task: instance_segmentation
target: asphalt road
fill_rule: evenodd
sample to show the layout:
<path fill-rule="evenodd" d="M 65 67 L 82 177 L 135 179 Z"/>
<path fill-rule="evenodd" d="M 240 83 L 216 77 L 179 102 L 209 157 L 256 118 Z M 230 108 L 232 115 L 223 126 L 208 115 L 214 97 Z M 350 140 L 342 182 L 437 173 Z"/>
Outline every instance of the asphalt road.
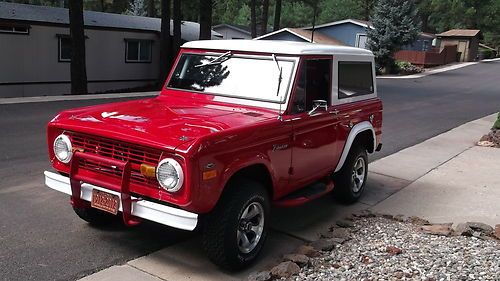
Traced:
<path fill-rule="evenodd" d="M 130 229 L 123 227 L 118 223 L 105 229 L 92 228 L 76 217 L 70 207 L 68 197 L 44 187 L 42 171 L 50 168 L 46 153 L 45 124 L 59 111 L 69 108 L 109 102 L 109 100 L 54 102 L 0 105 L 0 280 L 61 280 L 76 279 L 112 265 L 121 263 L 185 239 L 192 234 L 149 223 Z M 371 158 L 376 159 L 393 153 L 446 131 L 466 122 L 500 111 L 500 62 L 489 62 L 418 79 L 378 79 L 379 94 L 384 103 L 383 151 Z"/>

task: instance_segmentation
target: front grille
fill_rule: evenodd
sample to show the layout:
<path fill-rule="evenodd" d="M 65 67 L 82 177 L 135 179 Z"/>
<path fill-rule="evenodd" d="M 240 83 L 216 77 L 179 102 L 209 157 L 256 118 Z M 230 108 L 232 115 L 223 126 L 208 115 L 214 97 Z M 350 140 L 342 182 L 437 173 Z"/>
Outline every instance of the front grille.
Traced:
<path fill-rule="evenodd" d="M 140 172 L 140 165 L 145 164 L 157 166 L 161 156 L 161 151 L 149 148 L 127 143 L 100 137 L 72 132 L 65 132 L 71 139 L 73 148 L 84 152 L 98 155 L 126 162 L 129 161 L 131 164 L 131 173 L 130 182 L 151 187 L 158 188 L 158 183 L 156 178 L 145 177 Z M 80 168 L 120 178 L 123 171 L 119 168 L 112 167 L 93 161 L 84 159 L 80 163 Z"/>

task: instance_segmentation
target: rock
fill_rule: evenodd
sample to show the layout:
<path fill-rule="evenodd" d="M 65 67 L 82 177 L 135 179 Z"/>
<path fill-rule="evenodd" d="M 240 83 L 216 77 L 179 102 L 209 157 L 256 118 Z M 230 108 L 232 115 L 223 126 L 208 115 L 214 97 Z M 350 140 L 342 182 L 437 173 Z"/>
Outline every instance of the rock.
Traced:
<path fill-rule="evenodd" d="M 473 231 L 469 226 L 467 223 L 461 223 L 459 224 L 458 224 L 454 231 L 456 235 L 461 236 L 468 236 L 468 237 L 472 236 Z"/>
<path fill-rule="evenodd" d="M 299 247 L 297 251 L 297 254 L 302 254 L 308 257 L 312 258 L 321 256 L 321 253 L 317 250 L 311 246 L 303 245 Z"/>
<path fill-rule="evenodd" d="M 337 222 L 336 220 L 336 225 L 341 226 L 339 227 L 349 228 L 354 227 L 354 222 L 349 220 L 338 220 Z"/>
<path fill-rule="evenodd" d="M 405 276 L 404 272 L 400 271 L 396 271 L 394 274 L 394 277 L 398 279 L 401 279 Z"/>
<path fill-rule="evenodd" d="M 495 227 L 495 229 L 494 236 L 498 239 L 500 240 L 500 224 L 497 224 Z"/>
<path fill-rule="evenodd" d="M 415 216 L 412 216 L 407 219 L 407 222 L 409 222 L 416 225 L 425 225 L 430 224 L 430 222 L 426 220 Z"/>
<path fill-rule="evenodd" d="M 247 280 L 250 281 L 267 281 L 272 279 L 271 275 L 269 271 L 262 271 L 260 272 L 256 272 L 249 275 Z"/>
<path fill-rule="evenodd" d="M 296 263 L 289 261 L 285 261 L 276 266 L 272 268 L 270 272 L 272 276 L 273 277 L 278 279 L 279 278 L 288 278 L 295 274 L 299 273 L 300 272 L 300 268 Z"/>
<path fill-rule="evenodd" d="M 310 258 L 303 254 L 289 254 L 284 256 L 284 260 L 286 261 L 290 261 L 295 263 L 301 267 L 305 266 L 309 264 Z"/>
<path fill-rule="evenodd" d="M 405 216 L 400 214 L 397 215 L 392 218 L 396 221 L 401 222 L 405 222 Z"/>
<path fill-rule="evenodd" d="M 344 228 L 334 228 L 329 232 L 321 236 L 328 238 L 334 238 L 343 239 L 344 241 L 350 239 L 350 232 L 348 229 Z M 342 240 L 341 244 L 343 242 Z"/>
<path fill-rule="evenodd" d="M 467 222 L 467 225 L 473 230 L 478 231 L 486 235 L 490 235 L 493 234 L 494 230 L 492 226 L 483 223 L 477 222 Z"/>
<path fill-rule="evenodd" d="M 398 255 L 404 252 L 403 251 L 403 250 L 397 247 L 393 246 L 387 246 L 386 248 L 386 252 L 390 254 L 391 255 Z"/>
<path fill-rule="evenodd" d="M 320 239 L 315 241 L 310 244 L 313 248 L 319 251 L 331 251 L 336 245 L 340 244 L 345 241 L 344 240 L 337 238 L 322 238 Z"/>
<path fill-rule="evenodd" d="M 449 224 L 439 224 L 425 225 L 421 226 L 421 229 L 423 233 L 434 235 L 449 236 L 452 232 L 451 223 L 447 223 Z"/>
<path fill-rule="evenodd" d="M 384 218 L 392 220 L 393 218 L 394 220 L 394 216 L 389 214 L 382 214 L 381 216 Z"/>
<path fill-rule="evenodd" d="M 494 147 L 495 145 L 496 144 L 490 141 L 481 141 L 477 142 L 478 147 L 479 146 L 486 147 Z"/>
<path fill-rule="evenodd" d="M 367 209 L 366 210 L 362 210 L 358 212 L 353 213 L 352 215 L 355 217 L 364 218 L 362 217 L 367 218 L 376 217 L 376 215 L 371 211 Z"/>

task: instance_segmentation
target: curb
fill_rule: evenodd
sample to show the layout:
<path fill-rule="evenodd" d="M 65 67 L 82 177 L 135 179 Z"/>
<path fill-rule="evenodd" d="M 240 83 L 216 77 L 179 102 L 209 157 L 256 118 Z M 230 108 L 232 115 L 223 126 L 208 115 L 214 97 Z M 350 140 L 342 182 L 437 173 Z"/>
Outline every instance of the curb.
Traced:
<path fill-rule="evenodd" d="M 113 99 L 117 98 L 138 97 L 145 97 L 154 96 L 158 95 L 159 91 L 153 91 L 151 92 L 138 92 L 128 93 L 106 94 L 99 94 L 79 95 L 71 96 L 73 95 L 55 96 L 44 96 L 30 97 L 8 98 L 0 98 L 0 105 L 12 104 L 31 103 L 45 102 L 64 101 L 92 100 L 97 99 Z"/>
<path fill-rule="evenodd" d="M 445 72 L 454 70 L 473 65 L 476 65 L 481 63 L 485 63 L 497 61 L 500 61 L 500 58 L 496 58 L 494 59 L 486 59 L 481 61 L 475 62 L 467 62 L 456 64 L 451 65 L 430 70 L 422 73 L 403 76 L 378 76 L 375 78 L 380 79 L 417 79 L 425 77 L 431 75 Z"/>

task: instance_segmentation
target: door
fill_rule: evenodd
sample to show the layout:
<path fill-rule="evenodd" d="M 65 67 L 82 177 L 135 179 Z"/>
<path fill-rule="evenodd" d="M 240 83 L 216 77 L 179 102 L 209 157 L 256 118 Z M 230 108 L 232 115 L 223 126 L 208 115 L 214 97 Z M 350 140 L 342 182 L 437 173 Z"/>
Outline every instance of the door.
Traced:
<path fill-rule="evenodd" d="M 288 117 L 288 121 L 292 123 L 293 130 L 292 145 L 291 182 L 290 186 L 295 189 L 303 186 L 326 175 L 333 170 L 335 162 L 335 147 L 337 123 L 336 116 L 333 111 L 331 113 L 331 102 L 332 60 L 331 58 L 318 58 L 304 59 L 301 64 L 299 72 L 299 77 L 295 87 L 291 107 L 291 113 Z M 315 113 L 309 114 L 313 107 L 313 100 L 325 100 L 328 104 L 328 109 L 319 109 Z"/>
<path fill-rule="evenodd" d="M 467 58 L 467 47 L 468 41 L 459 41 L 457 50 L 460 54 L 460 62 L 464 62 L 468 61 Z"/>

